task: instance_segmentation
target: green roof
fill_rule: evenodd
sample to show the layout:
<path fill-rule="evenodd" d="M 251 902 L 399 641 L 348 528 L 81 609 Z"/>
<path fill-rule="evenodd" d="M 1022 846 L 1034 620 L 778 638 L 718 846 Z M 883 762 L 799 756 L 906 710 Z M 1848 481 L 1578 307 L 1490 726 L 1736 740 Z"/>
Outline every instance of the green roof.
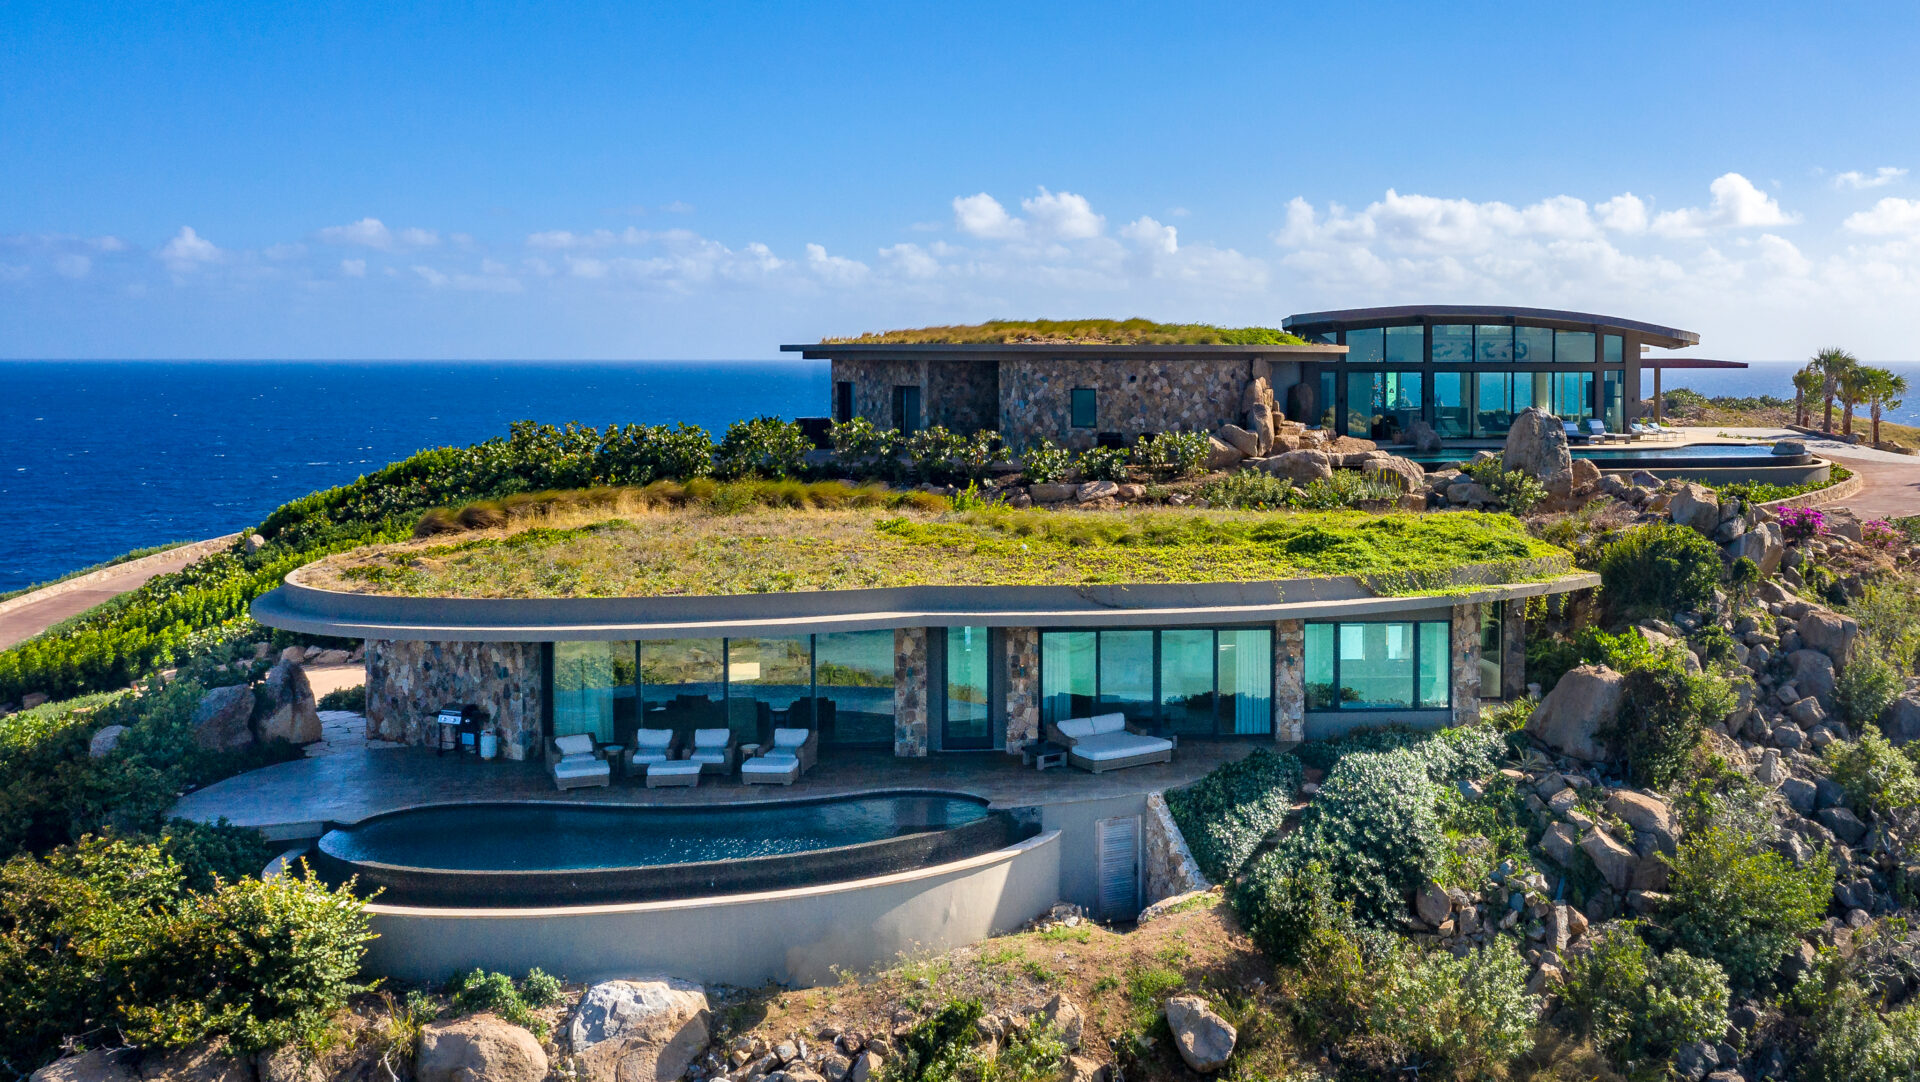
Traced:
<path fill-rule="evenodd" d="M 1260 582 L 1304 577 L 1379 576 L 1393 593 L 1415 593 L 1463 566 L 1494 564 L 1512 568 L 1508 581 L 1546 581 L 1566 573 L 1571 565 L 1567 551 L 1534 538 L 1511 516 L 1471 513 L 1375 515 L 1357 512 L 1254 513 L 1181 509 L 1127 512 L 1005 511 L 931 513 L 852 508 L 832 510 L 759 509 L 730 515 L 701 510 L 645 511 L 571 529 L 538 528 L 502 535 L 368 547 L 330 558 L 297 573 L 300 583 L 314 588 L 401 596 L 493 598 L 703 596 L 935 585 L 1046 586 L 1135 583 Z"/>
<path fill-rule="evenodd" d="M 1159 323 L 1139 318 L 1123 320 L 1099 319 L 1073 320 L 996 320 L 973 325 L 939 326 L 868 333 L 853 337 L 823 339 L 823 344 L 1056 344 L 1145 345 L 1168 344 L 1209 345 L 1303 345 L 1306 339 L 1273 327 L 1221 327 L 1203 323 L 1181 324 Z"/>

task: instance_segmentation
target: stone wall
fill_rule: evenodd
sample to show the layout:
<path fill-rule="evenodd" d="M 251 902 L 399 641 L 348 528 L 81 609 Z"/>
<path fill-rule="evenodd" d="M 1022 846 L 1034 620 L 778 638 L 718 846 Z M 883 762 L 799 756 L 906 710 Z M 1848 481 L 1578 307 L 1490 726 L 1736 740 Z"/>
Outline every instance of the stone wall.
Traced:
<path fill-rule="evenodd" d="M 1142 821 L 1142 845 L 1144 900 L 1148 905 L 1166 898 L 1198 890 L 1208 890 L 1212 885 L 1199 868 L 1191 854 L 1161 792 L 1150 792 L 1146 798 L 1147 812 Z"/>
<path fill-rule="evenodd" d="M 1017 452 L 1045 438 L 1079 450 L 1093 445 L 1097 432 L 1119 432 L 1128 443 L 1141 434 L 1177 430 L 1214 431 L 1224 424 L 1240 422 L 1240 395 L 1251 374 L 1249 360 L 1212 360 L 1132 359 L 1076 360 L 1025 357 L 1002 360 L 999 371 L 999 414 L 1002 434 Z M 1085 387 L 1097 390 L 1097 427 L 1091 430 L 1070 427 L 1071 390 Z"/>
<path fill-rule="evenodd" d="M 504 757 L 516 760 L 539 758 L 543 703 L 542 644 L 509 642 L 366 641 L 368 738 L 424 745 L 434 740 L 433 719 L 441 705 L 458 702 L 478 705 L 500 737 Z"/>
<path fill-rule="evenodd" d="M 1285 620 L 1276 622 L 1273 637 L 1272 705 L 1274 738 L 1276 743 L 1294 745 L 1305 738 L 1304 641 L 1304 620 Z"/>
<path fill-rule="evenodd" d="M 895 653 L 895 722 L 894 749 L 897 757 L 922 757 L 928 754 L 928 697 L 929 667 L 927 630 L 923 627 L 897 628 L 894 633 Z"/>
<path fill-rule="evenodd" d="M 923 411 L 927 425 L 937 424 L 959 433 L 999 429 L 998 365 L 993 362 L 956 361 L 932 361 L 927 364 L 926 386 L 923 392 Z"/>
<path fill-rule="evenodd" d="M 1455 724 L 1469 723 L 1478 719 L 1480 711 L 1480 635 L 1481 613 L 1478 603 L 1453 606 L 1451 625 L 1451 649 L 1453 720 Z"/>
<path fill-rule="evenodd" d="M 887 429 L 894 427 L 893 406 L 893 388 L 900 385 L 912 385 L 920 388 L 923 421 L 928 414 L 930 406 L 926 364 L 917 361 L 851 360 L 836 359 L 831 362 L 831 378 L 834 383 L 849 381 L 854 382 L 854 416 L 866 418 L 878 428 Z M 830 396 L 828 409 L 831 416 L 832 400 Z"/>
<path fill-rule="evenodd" d="M 1005 711 L 1005 751 L 1017 755 L 1026 744 L 1039 738 L 1040 719 L 1039 686 L 1039 631 L 1033 628 L 1008 628 L 1002 632 L 1005 669 L 1003 676 Z"/>
<path fill-rule="evenodd" d="M 1504 603 L 1505 607 L 1502 640 L 1502 686 L 1499 690 L 1499 698 L 1512 700 L 1523 697 L 1526 692 L 1526 599 L 1516 599 Z"/>

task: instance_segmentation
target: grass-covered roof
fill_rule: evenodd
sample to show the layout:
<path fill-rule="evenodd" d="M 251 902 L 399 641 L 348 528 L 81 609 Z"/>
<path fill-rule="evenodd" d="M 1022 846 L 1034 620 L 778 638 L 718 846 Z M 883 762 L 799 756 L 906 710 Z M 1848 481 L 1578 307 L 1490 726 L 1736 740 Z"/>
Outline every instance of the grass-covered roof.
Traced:
<path fill-rule="evenodd" d="M 853 337 L 823 339 L 823 344 L 1094 344 L 1145 345 L 1168 344 L 1213 345 L 1302 345 L 1306 340 L 1282 330 L 1268 327 L 1222 327 L 1201 323 L 1183 324 L 1161 323 L 1139 318 L 1122 320 L 1102 319 L 1068 320 L 997 320 L 971 325 L 939 326 L 868 333 Z"/>
<path fill-rule="evenodd" d="M 1385 576 L 1396 592 L 1412 592 L 1463 565 L 1533 561 L 1510 574 L 1510 580 L 1553 579 L 1570 567 L 1566 551 L 1533 538 L 1513 517 L 1472 513 L 1375 515 L 1355 512 L 1273 514 L 1190 510 L 1123 512 L 984 511 L 959 513 L 849 507 L 829 510 L 754 509 L 728 514 L 708 509 L 648 510 L 571 528 L 544 527 L 364 548 L 327 559 L 300 572 L 297 580 L 317 588 L 392 595 L 502 598 L 724 595 L 926 585 L 1051 585 L 1246 582 L 1325 576 Z"/>

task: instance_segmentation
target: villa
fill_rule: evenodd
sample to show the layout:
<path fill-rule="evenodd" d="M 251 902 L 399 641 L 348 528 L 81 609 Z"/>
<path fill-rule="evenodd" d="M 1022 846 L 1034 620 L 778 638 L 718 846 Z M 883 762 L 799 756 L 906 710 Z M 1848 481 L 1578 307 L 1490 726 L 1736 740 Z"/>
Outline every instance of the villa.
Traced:
<path fill-rule="evenodd" d="M 1448 441 L 1502 439 L 1515 414 L 1536 404 L 1571 422 L 1600 418 L 1612 432 L 1623 432 L 1638 412 L 1642 371 L 1654 373 L 1656 405 L 1663 369 L 1746 366 L 1737 362 L 1649 358 L 1646 353 L 1698 345 L 1695 332 L 1596 314 L 1522 307 L 1429 305 L 1305 313 L 1285 317 L 1286 342 L 1119 344 L 1061 341 L 939 343 L 911 334 L 782 346 L 782 350 L 832 362 L 832 419 L 866 418 L 878 427 L 908 431 L 935 424 L 959 432 L 996 428 L 1017 451 L 1046 438 L 1074 450 L 1096 445 L 1127 446 L 1142 435 L 1175 430 L 1214 431 L 1227 424 L 1249 424 L 1249 386 L 1264 378 L 1278 417 L 1336 434 L 1400 444 L 1418 422 Z"/>

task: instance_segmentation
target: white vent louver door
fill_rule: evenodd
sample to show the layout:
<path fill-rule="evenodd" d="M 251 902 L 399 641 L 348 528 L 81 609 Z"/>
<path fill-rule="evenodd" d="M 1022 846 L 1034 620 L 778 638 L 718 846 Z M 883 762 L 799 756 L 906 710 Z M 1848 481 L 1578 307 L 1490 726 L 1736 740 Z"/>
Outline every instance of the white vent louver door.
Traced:
<path fill-rule="evenodd" d="M 1140 817 L 1133 816 L 1099 820 L 1096 824 L 1096 842 L 1098 866 L 1098 916 L 1104 919 L 1130 920 L 1139 914 L 1140 906 L 1139 846 Z"/>

